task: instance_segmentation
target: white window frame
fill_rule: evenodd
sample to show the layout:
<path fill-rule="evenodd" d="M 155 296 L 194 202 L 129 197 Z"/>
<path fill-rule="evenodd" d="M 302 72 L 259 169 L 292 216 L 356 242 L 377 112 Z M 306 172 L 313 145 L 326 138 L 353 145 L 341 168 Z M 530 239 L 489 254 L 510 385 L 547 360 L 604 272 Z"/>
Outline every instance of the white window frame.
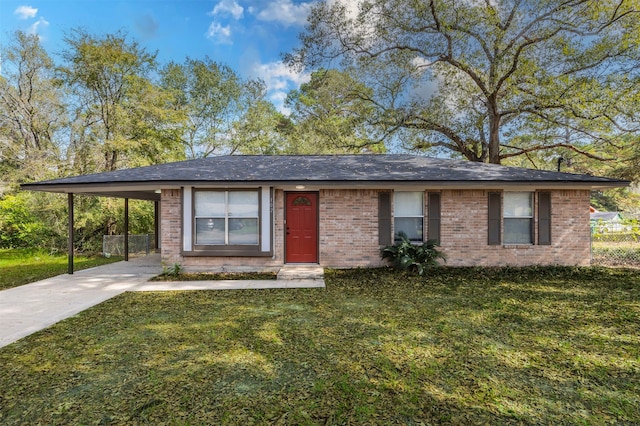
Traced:
<path fill-rule="evenodd" d="M 227 190 L 207 189 L 198 189 L 196 192 L 205 193 L 220 193 L 224 194 L 224 212 L 216 212 L 217 214 L 196 215 L 197 210 L 195 193 L 194 194 L 193 218 L 194 238 L 194 245 L 203 246 L 208 246 L 221 247 L 233 245 L 238 245 L 250 247 L 255 246 L 260 246 L 260 241 L 261 233 L 260 229 L 261 225 L 260 214 L 260 191 L 257 189 Z M 196 235 L 196 224 L 198 219 L 224 219 L 224 242 L 216 244 L 206 244 L 198 243 Z M 254 219 L 257 227 L 256 232 L 256 242 L 249 244 L 230 244 L 230 219 Z M 230 192 L 243 192 L 256 194 L 257 198 L 257 212 L 256 216 L 249 216 L 235 217 L 230 214 Z"/>
<path fill-rule="evenodd" d="M 397 219 L 407 218 L 411 219 L 415 219 L 417 218 L 421 219 L 421 235 L 419 239 L 409 237 L 410 240 L 414 242 L 420 242 L 424 241 L 424 216 L 425 212 L 424 199 L 425 195 L 424 191 L 394 191 L 394 201 L 393 224 L 393 238 L 396 242 L 398 239 L 398 233 L 403 230 L 398 230 L 396 224 Z M 402 194 L 407 193 L 420 194 L 421 198 L 421 204 L 420 202 L 421 211 L 421 215 L 398 215 L 398 203 L 396 202 L 396 198 L 398 194 Z"/>
<path fill-rule="evenodd" d="M 503 227 L 502 225 L 503 233 L 503 245 L 530 245 L 534 244 L 534 237 L 533 233 L 535 202 L 535 192 L 525 191 L 505 191 L 503 194 Z M 528 234 L 528 241 L 508 241 L 507 236 L 507 222 L 510 220 L 523 220 L 525 219 L 529 221 Z M 507 210 L 507 198 L 511 195 L 517 195 L 527 194 L 529 201 L 529 207 L 528 205 L 529 214 L 517 213 L 509 214 Z"/>
<path fill-rule="evenodd" d="M 252 187 L 232 189 L 226 188 L 198 188 L 186 185 L 183 189 L 182 220 L 182 252 L 183 256 L 227 256 L 258 257 L 273 256 L 274 227 L 275 227 L 273 211 L 273 187 Z M 200 191 L 256 191 L 258 195 L 258 244 L 222 244 L 218 245 L 206 244 L 196 244 L 195 192 Z M 229 232 L 227 226 L 225 232 Z M 228 240 L 225 234 L 226 242 Z"/>

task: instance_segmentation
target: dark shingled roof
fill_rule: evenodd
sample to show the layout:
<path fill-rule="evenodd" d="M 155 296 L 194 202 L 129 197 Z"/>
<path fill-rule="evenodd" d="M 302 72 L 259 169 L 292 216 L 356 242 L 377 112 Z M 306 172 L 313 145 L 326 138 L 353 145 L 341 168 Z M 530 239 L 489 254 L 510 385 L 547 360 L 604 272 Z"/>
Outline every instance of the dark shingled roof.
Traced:
<path fill-rule="evenodd" d="M 618 212 L 593 212 L 595 213 L 590 213 L 590 219 L 593 220 L 598 220 L 609 221 L 615 219 L 620 216 Z"/>
<path fill-rule="evenodd" d="M 71 192 L 84 186 L 155 184 L 158 189 L 164 184 L 194 185 L 210 182 L 235 184 L 240 183 L 303 183 L 314 184 L 341 183 L 345 184 L 406 183 L 434 184 L 443 183 L 480 183 L 485 182 L 510 184 L 527 183 L 568 183 L 588 187 L 615 187 L 628 185 L 627 181 L 577 174 L 519 168 L 459 160 L 441 159 L 408 155 L 285 155 L 281 156 L 219 156 L 88 175 L 71 177 L 22 185 L 24 189 L 61 192 Z"/>

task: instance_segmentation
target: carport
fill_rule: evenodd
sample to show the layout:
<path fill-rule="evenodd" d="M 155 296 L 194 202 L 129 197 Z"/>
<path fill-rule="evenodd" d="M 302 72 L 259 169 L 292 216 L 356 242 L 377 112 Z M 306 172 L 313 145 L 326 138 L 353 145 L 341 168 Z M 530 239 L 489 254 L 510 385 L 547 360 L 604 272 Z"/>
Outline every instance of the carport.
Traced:
<path fill-rule="evenodd" d="M 120 198 L 124 200 L 123 226 L 124 230 L 124 260 L 129 261 L 129 199 L 154 202 L 154 228 L 155 236 L 154 249 L 160 249 L 160 189 L 150 187 L 146 185 L 134 184 L 130 186 L 126 184 L 109 182 L 99 183 L 89 183 L 83 182 L 83 178 L 92 176 L 88 175 L 42 182 L 22 184 L 21 188 L 25 190 L 67 194 L 68 212 L 68 274 L 74 274 L 74 238 L 75 234 L 74 213 L 74 195 L 78 194 L 91 196 Z"/>

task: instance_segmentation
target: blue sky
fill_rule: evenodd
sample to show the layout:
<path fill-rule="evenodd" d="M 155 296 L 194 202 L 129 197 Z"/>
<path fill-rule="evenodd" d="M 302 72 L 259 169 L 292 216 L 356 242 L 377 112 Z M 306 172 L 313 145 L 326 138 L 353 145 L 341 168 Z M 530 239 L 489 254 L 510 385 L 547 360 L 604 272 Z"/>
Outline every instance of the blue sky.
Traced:
<path fill-rule="evenodd" d="M 228 65 L 244 78 L 261 78 L 267 83 L 270 99 L 280 108 L 287 92 L 308 79 L 308 75 L 294 73 L 281 63 L 281 53 L 290 51 L 297 43 L 297 35 L 303 28 L 313 1 L 289 0 L 20 0 L 0 0 L 0 44 L 6 45 L 8 37 L 17 29 L 30 33 L 38 34 L 45 49 L 57 60 L 59 52 L 64 48 L 63 36 L 72 29 L 81 27 L 97 35 L 123 30 L 140 43 L 149 51 L 158 51 L 158 59 L 162 64 L 171 61 L 182 62 L 187 56 L 198 59 L 208 56 L 214 60 Z"/>

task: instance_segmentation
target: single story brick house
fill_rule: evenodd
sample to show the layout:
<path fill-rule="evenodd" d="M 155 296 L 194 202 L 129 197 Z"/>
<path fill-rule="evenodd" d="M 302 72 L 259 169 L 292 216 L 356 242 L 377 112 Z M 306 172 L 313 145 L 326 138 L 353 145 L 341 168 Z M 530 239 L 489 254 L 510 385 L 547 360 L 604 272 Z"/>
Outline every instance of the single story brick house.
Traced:
<path fill-rule="evenodd" d="M 381 266 L 380 247 L 393 242 L 398 232 L 403 231 L 414 241 L 438 240 L 450 266 L 588 265 L 590 261 L 590 238 L 589 213 L 590 191 L 630 185 L 627 181 L 576 174 L 508 167 L 498 165 L 407 155 L 322 155 L 314 156 L 284 155 L 280 156 L 220 156 L 26 184 L 22 188 L 32 190 L 152 200 L 159 206 L 158 223 L 162 261 L 169 265 L 179 263 L 188 270 L 203 270 L 237 266 L 266 269 L 293 263 L 306 263 L 335 268 Z"/>

